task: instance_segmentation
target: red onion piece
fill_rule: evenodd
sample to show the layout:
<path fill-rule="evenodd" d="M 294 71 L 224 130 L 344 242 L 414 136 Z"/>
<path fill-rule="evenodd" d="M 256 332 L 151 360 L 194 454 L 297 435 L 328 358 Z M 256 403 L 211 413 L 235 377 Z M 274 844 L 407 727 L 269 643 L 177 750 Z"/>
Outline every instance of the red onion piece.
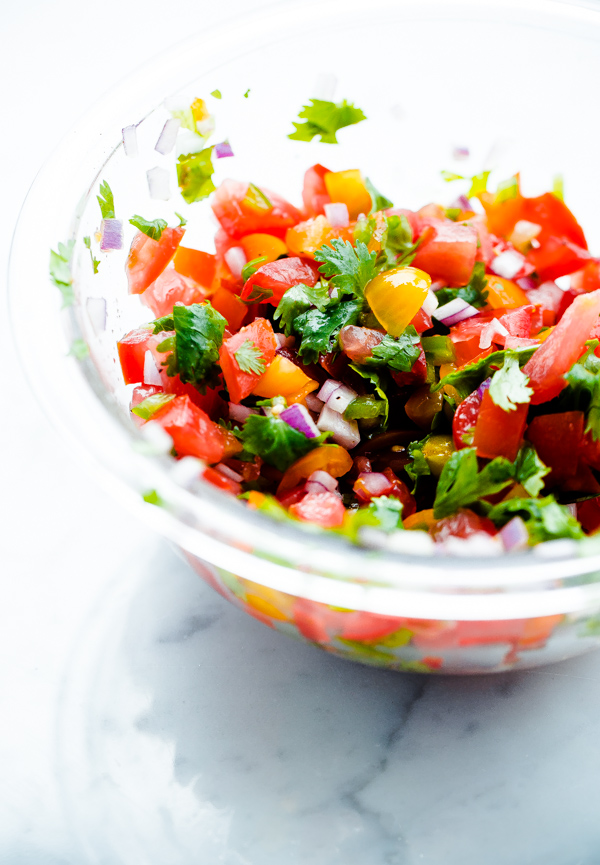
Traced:
<path fill-rule="evenodd" d="M 378 472 L 361 472 L 358 477 L 362 484 L 364 491 L 368 493 L 371 497 L 375 497 L 383 495 L 389 492 L 392 485 L 389 479 L 385 474 Z"/>
<path fill-rule="evenodd" d="M 236 404 L 229 402 L 229 418 L 242 423 L 251 415 L 260 413 L 256 410 L 240 404 Z"/>
<path fill-rule="evenodd" d="M 154 385 L 162 385 L 162 379 L 151 350 L 146 350 L 144 359 L 143 384 Z"/>
<path fill-rule="evenodd" d="M 460 195 L 448 206 L 452 209 L 457 209 L 469 211 L 471 210 L 471 206 L 468 198 L 464 195 Z"/>
<path fill-rule="evenodd" d="M 520 253 L 515 250 L 508 249 L 502 252 L 493 259 L 489 266 L 491 271 L 500 277 L 511 280 L 522 270 L 523 266 L 526 262 L 525 257 Z"/>
<path fill-rule="evenodd" d="M 170 190 L 169 173 L 166 169 L 156 166 L 146 171 L 149 193 L 151 198 L 157 200 L 168 200 L 170 197 Z"/>
<path fill-rule="evenodd" d="M 338 480 L 324 470 L 316 470 L 306 479 L 310 482 L 315 482 L 320 484 L 325 487 L 325 489 L 331 492 L 337 491 L 338 485 Z"/>
<path fill-rule="evenodd" d="M 482 349 L 486 349 L 490 347 L 493 341 L 498 341 L 493 338 L 497 336 L 503 337 L 507 337 L 509 333 L 506 327 L 497 319 L 492 319 L 489 323 L 482 328 L 480 335 L 479 347 Z"/>
<path fill-rule="evenodd" d="M 323 402 L 313 393 L 306 394 L 305 400 L 307 407 L 310 411 L 316 412 L 320 412 L 323 406 Z"/>
<path fill-rule="evenodd" d="M 345 385 L 342 385 L 335 390 L 326 402 L 327 406 L 338 413 L 343 414 L 348 406 L 357 398 L 357 393 L 352 389 Z"/>
<path fill-rule="evenodd" d="M 332 379 L 328 379 L 322 386 L 318 392 L 317 396 L 321 401 L 326 403 L 330 397 L 338 388 L 342 386 L 341 382 Z"/>
<path fill-rule="evenodd" d="M 341 228 L 349 226 L 349 212 L 346 203 L 336 202 L 334 203 L 329 203 L 324 205 L 325 216 L 332 227 L 339 227 Z"/>
<path fill-rule="evenodd" d="M 155 146 L 155 150 L 161 154 L 164 155 L 168 154 L 174 147 L 180 126 L 180 120 L 175 118 L 169 118 L 165 123 Z"/>
<path fill-rule="evenodd" d="M 315 438 L 319 436 L 319 430 L 314 422 L 305 406 L 297 403 L 291 406 L 280 413 L 279 418 L 295 429 L 305 434 L 307 438 Z"/>
<path fill-rule="evenodd" d="M 477 390 L 478 395 L 480 400 L 483 399 L 483 395 L 485 391 L 489 389 L 491 382 L 491 377 L 490 377 L 480 384 Z"/>
<path fill-rule="evenodd" d="M 228 140 L 215 144 L 215 154 L 216 158 L 220 158 L 233 157 L 234 153 Z"/>
<path fill-rule="evenodd" d="M 457 160 L 463 160 L 468 158 L 470 154 L 469 148 L 465 146 L 456 146 L 453 150 L 453 158 Z M 468 199 L 467 202 L 468 205 Z"/>
<path fill-rule="evenodd" d="M 113 218 L 104 218 L 101 223 L 101 233 L 100 248 L 102 251 L 113 250 L 118 250 L 122 249 L 123 243 L 123 229 L 121 220 Z"/>
<path fill-rule="evenodd" d="M 226 263 L 234 278 L 239 279 L 242 273 L 242 269 L 247 262 L 246 255 L 242 247 L 232 247 L 225 252 L 224 257 Z"/>
<path fill-rule="evenodd" d="M 107 318 L 107 306 L 106 299 L 101 297 L 89 297 L 86 301 L 86 310 L 95 333 L 98 334 L 105 331 Z"/>
<path fill-rule="evenodd" d="M 226 464 L 220 463 L 215 466 L 216 470 L 227 477 L 239 483 L 243 482 L 243 477 L 239 474 L 230 468 Z"/>
<path fill-rule="evenodd" d="M 516 283 L 519 287 L 525 291 L 536 288 L 537 286 L 536 282 L 530 277 L 522 277 L 518 279 L 517 278 Z"/>
<path fill-rule="evenodd" d="M 334 411 L 325 405 L 321 411 L 317 424 L 318 430 L 332 432 L 333 441 L 347 449 L 351 449 L 360 443 L 360 434 L 358 429 L 358 425 L 355 420 L 347 420 L 340 414 Z"/>
<path fill-rule="evenodd" d="M 136 125 L 130 125 L 122 128 L 122 137 L 125 154 L 128 157 L 136 157 L 138 154 L 137 129 Z"/>
<path fill-rule="evenodd" d="M 504 547 L 507 552 L 522 550 L 528 548 L 529 537 L 529 533 L 523 520 L 517 515 L 501 529 L 498 533 L 502 541 Z"/>
<path fill-rule="evenodd" d="M 434 317 L 449 327 L 473 316 L 479 314 L 479 310 L 469 304 L 461 298 L 455 298 L 437 309 L 433 314 Z"/>
<path fill-rule="evenodd" d="M 320 494 L 328 492 L 327 488 L 322 484 L 318 482 L 314 481 L 307 481 L 304 486 L 304 490 L 306 494 L 315 493 Z"/>

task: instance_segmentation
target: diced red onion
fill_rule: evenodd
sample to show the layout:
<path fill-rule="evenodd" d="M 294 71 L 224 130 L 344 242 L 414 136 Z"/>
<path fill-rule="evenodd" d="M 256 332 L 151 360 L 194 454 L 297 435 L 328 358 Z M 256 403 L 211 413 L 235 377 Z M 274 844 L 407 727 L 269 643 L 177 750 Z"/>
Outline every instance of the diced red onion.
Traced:
<path fill-rule="evenodd" d="M 256 410 L 240 404 L 236 404 L 229 402 L 229 418 L 242 423 L 251 415 L 260 413 Z"/>
<path fill-rule="evenodd" d="M 458 297 L 440 307 L 433 313 L 433 317 L 440 321 L 449 327 L 473 316 L 479 314 L 479 310 L 469 304 L 461 298 Z"/>
<path fill-rule="evenodd" d="M 468 158 L 470 154 L 469 148 L 464 146 L 456 146 L 453 150 L 453 158 L 457 160 L 463 160 Z"/>
<path fill-rule="evenodd" d="M 166 169 L 156 166 L 146 171 L 149 193 L 151 198 L 155 200 L 168 200 L 170 197 L 170 190 L 169 173 Z"/>
<path fill-rule="evenodd" d="M 155 150 L 161 154 L 164 155 L 168 154 L 174 147 L 180 126 L 180 120 L 172 117 L 168 119 L 165 123 L 155 146 Z"/>
<path fill-rule="evenodd" d="M 219 463 L 214 467 L 217 471 L 234 481 L 240 483 L 243 481 L 243 477 L 223 463 Z"/>
<path fill-rule="evenodd" d="M 318 482 L 314 481 L 307 481 L 304 486 L 304 490 L 307 494 L 314 493 L 320 494 L 328 492 L 327 488 L 322 484 Z"/>
<path fill-rule="evenodd" d="M 134 125 L 130 125 L 122 128 L 122 136 L 124 149 L 126 157 L 136 157 L 138 154 L 137 127 Z"/>
<path fill-rule="evenodd" d="M 389 479 L 385 474 L 378 472 L 361 472 L 358 476 L 358 480 L 360 480 L 364 489 L 372 497 L 383 495 L 390 491 L 392 485 Z"/>
<path fill-rule="evenodd" d="M 295 403 L 280 413 L 279 418 L 295 429 L 305 434 L 307 438 L 316 438 L 319 434 L 319 430 L 314 422 L 305 406 Z"/>
<path fill-rule="evenodd" d="M 101 297 L 89 297 L 86 301 L 86 311 L 95 333 L 98 334 L 105 331 L 107 318 L 107 308 L 106 299 Z"/>
<path fill-rule="evenodd" d="M 144 384 L 155 385 L 162 385 L 162 379 L 152 352 L 148 349 L 145 353 L 144 361 L 143 382 Z"/>
<path fill-rule="evenodd" d="M 113 250 L 118 250 L 122 249 L 123 243 L 123 228 L 121 219 L 111 218 L 104 218 L 101 223 L 101 233 L 100 248 L 102 251 Z"/>
<path fill-rule="evenodd" d="M 242 247 L 232 247 L 225 252 L 224 257 L 226 263 L 234 278 L 239 279 L 242 273 L 242 269 L 247 262 L 247 257 Z"/>
<path fill-rule="evenodd" d="M 348 406 L 357 398 L 357 393 L 352 389 L 345 385 L 341 385 L 338 389 L 334 391 L 325 404 L 333 410 L 341 414 L 343 414 Z"/>
<path fill-rule="evenodd" d="M 337 85 L 337 77 L 332 73 L 319 73 L 313 86 L 312 96 L 314 99 L 326 101 L 332 101 Z"/>
<path fill-rule="evenodd" d="M 435 310 L 439 307 L 439 301 L 435 293 L 430 289 L 422 305 L 422 309 L 427 315 L 431 316 Z"/>
<path fill-rule="evenodd" d="M 308 478 L 308 482 L 318 482 L 327 490 L 334 493 L 338 487 L 338 480 L 324 470 L 315 470 Z"/>
<path fill-rule="evenodd" d="M 233 157 L 234 153 L 228 141 L 227 140 L 216 144 L 214 149 L 216 158 L 222 158 Z"/>
<path fill-rule="evenodd" d="M 326 403 L 330 397 L 338 388 L 342 386 L 341 382 L 332 379 L 328 379 L 322 386 L 318 392 L 317 396 L 321 401 Z"/>
<path fill-rule="evenodd" d="M 493 273 L 503 278 L 511 280 L 521 271 L 525 263 L 525 259 L 523 255 L 515 250 L 508 249 L 502 252 L 493 259 L 489 266 Z"/>
<path fill-rule="evenodd" d="M 527 528 L 523 520 L 519 516 L 515 516 L 512 520 L 505 525 L 498 533 L 507 552 L 522 550 L 528 548 L 529 536 Z"/>
<path fill-rule="evenodd" d="M 528 277 L 522 277 L 516 280 L 516 284 L 524 291 L 537 288 L 537 284 L 531 277 L 527 276 Z"/>
<path fill-rule="evenodd" d="M 464 195 L 460 195 L 448 206 L 452 209 L 457 209 L 469 211 L 471 210 L 471 205 L 469 199 Z"/>
<path fill-rule="evenodd" d="M 491 377 L 487 378 L 489 379 L 484 380 L 478 388 L 477 393 L 481 400 L 485 391 L 489 389 L 491 382 Z"/>
<path fill-rule="evenodd" d="M 492 319 L 489 323 L 482 328 L 480 335 L 479 348 L 486 349 L 490 347 L 495 336 L 507 337 L 509 333 L 506 327 L 497 319 Z"/>
<path fill-rule="evenodd" d="M 336 202 L 334 203 L 329 203 L 324 205 L 325 216 L 332 227 L 339 227 L 341 228 L 349 226 L 349 213 L 347 205 L 344 203 Z"/>
<path fill-rule="evenodd" d="M 359 444 L 360 440 L 360 434 L 358 429 L 358 425 L 355 420 L 347 420 L 340 414 L 334 411 L 325 405 L 321 411 L 317 424 L 318 430 L 332 432 L 333 441 L 349 450 Z"/>
<path fill-rule="evenodd" d="M 307 406 L 310 411 L 316 412 L 320 412 L 323 406 L 323 401 L 318 398 L 314 393 L 310 393 L 306 395 L 305 400 Z"/>

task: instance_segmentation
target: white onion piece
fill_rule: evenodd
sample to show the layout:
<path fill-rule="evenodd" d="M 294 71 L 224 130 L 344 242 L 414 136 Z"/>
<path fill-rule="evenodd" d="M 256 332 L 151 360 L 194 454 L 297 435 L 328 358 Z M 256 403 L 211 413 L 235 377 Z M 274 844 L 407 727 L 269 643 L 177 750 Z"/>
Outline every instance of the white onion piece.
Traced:
<path fill-rule="evenodd" d="M 565 276 L 558 277 L 554 280 L 555 284 L 564 292 L 569 290 L 571 286 L 571 275 L 563 275 Z"/>
<path fill-rule="evenodd" d="M 316 412 L 320 412 L 323 406 L 323 401 L 318 398 L 314 393 L 310 393 L 306 395 L 305 400 L 307 407 L 311 411 Z"/>
<path fill-rule="evenodd" d="M 173 149 L 180 126 L 180 120 L 175 118 L 169 118 L 165 123 L 155 146 L 155 150 L 162 155 L 166 155 Z"/>
<path fill-rule="evenodd" d="M 331 492 L 337 491 L 338 486 L 338 480 L 324 470 L 316 470 L 307 478 L 308 482 L 315 482 L 320 484 L 325 487 L 325 489 Z"/>
<path fill-rule="evenodd" d="M 506 551 L 516 551 L 528 548 L 529 536 L 527 528 L 524 522 L 520 517 L 517 516 L 512 519 L 498 532 Z"/>
<path fill-rule="evenodd" d="M 143 383 L 145 384 L 162 386 L 162 379 L 151 350 L 146 350 L 144 360 Z"/>
<path fill-rule="evenodd" d="M 155 200 L 168 200 L 170 197 L 170 190 L 169 173 L 166 169 L 156 166 L 146 171 L 149 193 L 151 198 Z"/>
<path fill-rule="evenodd" d="M 449 327 L 475 315 L 479 314 L 479 310 L 469 304 L 464 300 L 460 298 L 456 298 L 437 308 L 432 315 L 438 320 L 445 324 Z"/>
<path fill-rule="evenodd" d="M 107 306 L 106 299 L 101 297 L 89 297 L 86 301 L 86 311 L 96 335 L 105 331 L 107 318 Z"/>
<path fill-rule="evenodd" d="M 232 247 L 225 252 L 224 257 L 226 263 L 234 278 L 239 279 L 242 273 L 242 269 L 247 262 L 246 255 L 242 247 Z"/>
<path fill-rule="evenodd" d="M 439 301 L 434 291 L 433 292 L 430 288 L 426 297 L 422 305 L 422 309 L 427 315 L 431 316 L 435 310 L 439 307 Z"/>
<path fill-rule="evenodd" d="M 330 397 L 338 388 L 342 386 L 341 382 L 332 379 L 328 379 L 322 386 L 318 392 L 317 396 L 321 401 L 326 403 Z"/>
<path fill-rule="evenodd" d="M 486 349 L 490 347 L 495 336 L 505 337 L 509 335 L 507 328 L 497 319 L 492 319 L 481 331 L 480 336 L 479 347 L 482 349 Z"/>
<path fill-rule="evenodd" d="M 138 154 L 137 127 L 134 125 L 130 125 L 122 128 L 122 136 L 124 149 L 126 157 L 136 157 Z"/>
<path fill-rule="evenodd" d="M 334 203 L 329 203 L 324 205 L 325 216 L 332 227 L 339 227 L 341 228 L 349 226 L 349 213 L 347 205 L 344 203 L 336 202 Z"/>
<path fill-rule="evenodd" d="M 540 225 L 524 220 L 519 220 L 515 225 L 511 234 L 508 239 L 519 252 L 526 252 L 532 240 L 538 236 L 542 229 Z"/>
<path fill-rule="evenodd" d="M 236 404 L 229 402 L 229 415 L 230 419 L 243 423 L 250 415 L 259 414 L 259 412 L 255 409 L 250 408 L 240 404 Z"/>
<path fill-rule="evenodd" d="M 321 494 L 329 492 L 326 487 L 322 484 L 318 482 L 312 481 L 306 481 L 304 487 L 304 489 L 307 494 Z"/>
<path fill-rule="evenodd" d="M 243 481 L 243 477 L 230 468 L 226 464 L 220 463 L 215 466 L 216 470 L 230 479 L 239 483 Z"/>
<path fill-rule="evenodd" d="M 492 261 L 489 266 L 493 273 L 503 278 L 511 280 L 521 271 L 525 263 L 525 259 L 523 255 L 515 250 L 505 250 L 495 257 Z"/>
<path fill-rule="evenodd" d="M 342 415 L 325 405 L 321 411 L 317 424 L 318 429 L 322 432 L 327 431 L 332 432 L 333 441 L 349 450 L 359 444 L 360 440 L 360 435 L 357 422 L 354 420 L 345 420 Z"/>
<path fill-rule="evenodd" d="M 357 393 L 346 385 L 342 385 L 335 390 L 326 402 L 327 406 L 338 413 L 343 414 L 348 406 L 357 398 Z"/>

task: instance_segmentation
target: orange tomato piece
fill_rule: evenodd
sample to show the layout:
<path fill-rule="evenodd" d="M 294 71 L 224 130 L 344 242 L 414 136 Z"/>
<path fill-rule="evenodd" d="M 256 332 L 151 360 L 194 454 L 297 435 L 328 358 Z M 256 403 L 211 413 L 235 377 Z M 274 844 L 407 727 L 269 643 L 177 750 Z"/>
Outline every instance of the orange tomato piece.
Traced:
<path fill-rule="evenodd" d="M 500 277 L 488 275 L 486 290 L 488 291 L 487 304 L 494 309 L 514 309 L 531 303 L 524 291 L 515 283 L 511 281 Z"/>
<path fill-rule="evenodd" d="M 320 470 L 326 471 L 335 478 L 345 475 L 352 467 L 353 461 L 347 450 L 339 445 L 331 444 L 325 444 L 311 451 L 299 459 L 288 468 L 281 479 L 277 492 L 278 497 L 292 489 L 305 480 L 315 471 Z"/>
<path fill-rule="evenodd" d="M 354 243 L 353 226 L 342 228 L 333 228 L 323 214 L 299 223 L 293 227 L 288 229 L 285 236 L 285 242 L 291 254 L 314 259 L 314 254 L 318 248 L 326 244 L 332 247 L 331 240 L 338 238 Z"/>
<path fill-rule="evenodd" d="M 319 382 L 310 379 L 304 387 L 295 394 L 286 395 L 286 398 L 289 405 L 297 403 L 305 405 L 306 396 L 315 390 L 319 387 Z"/>
<path fill-rule="evenodd" d="M 427 531 L 435 525 L 436 521 L 433 514 L 433 509 L 426 509 L 417 512 L 409 516 L 403 520 L 404 528 L 408 530 L 423 530 Z"/>
<path fill-rule="evenodd" d="M 272 235 L 264 233 L 255 233 L 244 236 L 240 240 L 240 245 L 244 250 L 247 260 L 251 261 L 261 257 L 266 259 L 265 263 L 273 262 L 283 255 L 287 254 L 287 246 L 282 240 Z"/>
<path fill-rule="evenodd" d="M 237 296 L 230 291 L 223 287 L 219 287 L 210 299 L 212 306 L 222 315 L 226 318 L 230 331 L 238 331 L 247 313 L 247 306 L 239 300 Z"/>
<path fill-rule="evenodd" d="M 473 444 L 476 448 L 478 456 L 490 459 L 501 456 L 511 461 L 515 460 L 522 440 L 527 418 L 528 407 L 527 403 L 518 404 L 515 410 L 507 412 L 493 402 L 488 389 L 483 395 L 473 435 Z"/>
<path fill-rule="evenodd" d="M 252 393 L 265 398 L 272 398 L 278 396 L 287 397 L 288 394 L 295 394 L 313 381 L 295 364 L 290 360 L 282 355 L 275 355 L 269 367 L 255 385 Z"/>
<path fill-rule="evenodd" d="M 172 261 L 177 272 L 192 279 L 201 285 L 206 288 L 210 288 L 214 279 L 216 266 L 216 255 L 190 248 L 179 246 Z"/>
<path fill-rule="evenodd" d="M 428 293 L 431 283 L 431 277 L 425 272 L 413 267 L 400 266 L 378 275 L 368 283 L 365 289 L 365 296 L 378 320 L 389 334 L 393 336 L 400 336 L 421 307 Z"/>

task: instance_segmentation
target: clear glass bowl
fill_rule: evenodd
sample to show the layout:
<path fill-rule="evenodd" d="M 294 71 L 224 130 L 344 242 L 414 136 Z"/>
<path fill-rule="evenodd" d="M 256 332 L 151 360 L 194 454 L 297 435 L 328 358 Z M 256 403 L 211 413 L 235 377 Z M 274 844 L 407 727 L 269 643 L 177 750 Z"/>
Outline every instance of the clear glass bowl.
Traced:
<path fill-rule="evenodd" d="M 448 200 L 453 191 L 440 180 L 440 168 L 468 174 L 492 167 L 498 180 L 520 171 L 529 195 L 547 189 L 558 171 L 564 175 L 568 201 L 586 229 L 592 248 L 600 249 L 600 226 L 595 216 L 600 189 L 597 155 L 596 83 L 600 78 L 600 14 L 595 6 L 538 0 L 441 2 L 324 0 L 278 4 L 224 29 L 202 33 L 171 49 L 109 94 L 73 129 L 39 174 L 24 205 L 14 239 L 9 271 L 13 327 L 29 379 L 47 411 L 104 484 L 183 550 L 196 570 L 221 593 L 266 624 L 344 657 L 397 670 L 472 673 L 542 664 L 582 652 L 600 642 L 600 548 L 596 542 L 553 542 L 526 553 L 494 558 L 458 558 L 358 549 L 335 537 L 312 536 L 292 526 L 275 523 L 201 481 L 190 486 L 171 458 L 156 452 L 128 417 L 129 390 L 121 381 L 115 342 L 125 332 L 151 317 L 136 297 L 128 297 L 123 272 L 126 251 L 104 254 L 96 276 L 82 238 L 97 231 L 100 217 L 96 196 L 99 180 L 107 179 L 114 192 L 118 216 L 174 217 L 176 209 L 190 219 L 188 239 L 208 249 L 215 228 L 207 201 L 187 207 L 177 192 L 173 155 L 162 157 L 152 149 L 168 113 L 162 102 L 177 93 L 183 101 L 221 89 L 215 141 L 228 137 L 237 156 L 217 162 L 216 182 L 229 175 L 266 185 L 297 202 L 305 168 L 318 161 L 334 169 L 359 167 L 398 204 L 413 208 L 431 200 Z M 339 145 L 292 142 L 286 137 L 301 105 L 312 96 L 313 81 L 322 73 L 338 77 L 337 98 L 348 98 L 364 109 L 369 121 L 341 132 Z M 48 284 L 48 249 L 73 238 L 74 307 L 61 311 L 59 293 Z M 168 202 L 149 199 L 145 171 L 156 165 L 169 169 L 173 194 Z M 121 127 L 138 123 L 140 158 L 126 158 L 121 142 Z M 90 355 L 81 361 L 67 354 L 73 339 L 85 339 Z M 471 154 L 467 162 L 454 162 L 454 148 L 467 145 Z M 163 507 L 145 503 L 142 496 L 156 490 Z M 126 247 L 135 231 L 126 222 Z"/>

